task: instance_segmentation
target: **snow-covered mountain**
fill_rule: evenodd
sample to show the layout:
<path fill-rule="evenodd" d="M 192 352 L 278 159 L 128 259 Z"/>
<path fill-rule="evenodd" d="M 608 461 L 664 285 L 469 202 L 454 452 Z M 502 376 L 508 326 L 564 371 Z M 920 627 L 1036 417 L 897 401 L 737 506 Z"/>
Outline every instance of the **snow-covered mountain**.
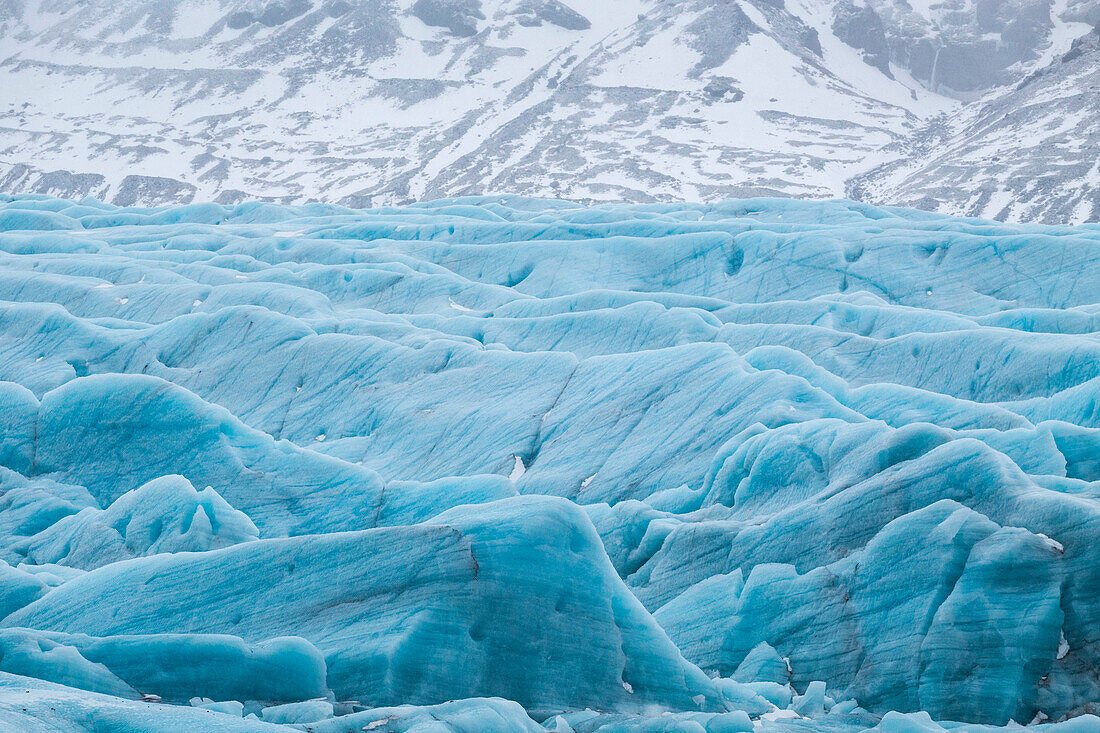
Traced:
<path fill-rule="evenodd" d="M 125 205 L 258 198 L 287 202 L 323 200 L 360 206 L 499 192 L 589 200 L 712 199 L 756 195 L 853 196 L 964 213 L 1056 221 L 1100 219 L 1100 184 L 1096 170 L 1099 49 L 1087 36 L 1100 17 L 1098 0 L 676 0 L 286 0 L 262 3 L 249 0 L 8 0 L 0 3 L 0 191 L 95 197 Z"/>
<path fill-rule="evenodd" d="M 1005 220 L 1037 220 L 1055 222 L 1100 221 L 1100 29 L 1077 39 L 1070 50 L 987 102 L 967 107 L 956 116 L 936 118 L 909 141 L 904 156 L 850 182 L 851 196 L 879 202 L 889 202 L 961 215 L 980 215 Z"/>

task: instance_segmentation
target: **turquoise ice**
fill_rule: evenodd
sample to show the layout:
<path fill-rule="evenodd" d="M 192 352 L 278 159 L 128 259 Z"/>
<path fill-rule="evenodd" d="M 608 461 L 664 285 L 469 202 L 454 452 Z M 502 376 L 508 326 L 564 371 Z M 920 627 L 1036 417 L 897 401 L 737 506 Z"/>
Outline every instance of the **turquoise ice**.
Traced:
<path fill-rule="evenodd" d="M 985 731 L 1019 722 L 1059 733 L 1100 730 L 1100 232 L 1100 227 L 1012 225 L 837 201 L 772 200 L 595 206 L 507 197 L 466 199 L 369 210 L 259 203 L 135 209 L 33 196 L 0 198 L 0 731 L 539 731 Z"/>

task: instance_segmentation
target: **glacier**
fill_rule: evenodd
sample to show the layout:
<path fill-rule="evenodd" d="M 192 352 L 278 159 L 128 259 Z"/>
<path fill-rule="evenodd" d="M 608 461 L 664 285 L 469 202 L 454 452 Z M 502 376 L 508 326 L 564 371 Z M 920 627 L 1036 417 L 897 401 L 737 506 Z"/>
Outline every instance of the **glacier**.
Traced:
<path fill-rule="evenodd" d="M 1022 724 L 1059 733 L 1100 731 L 1100 225 L 1008 224 L 837 200 L 742 199 L 708 204 L 580 204 L 511 196 L 462 198 L 375 209 L 254 202 L 141 208 L 29 195 L 0 198 L 0 731 L 538 732 L 987 731 Z"/>

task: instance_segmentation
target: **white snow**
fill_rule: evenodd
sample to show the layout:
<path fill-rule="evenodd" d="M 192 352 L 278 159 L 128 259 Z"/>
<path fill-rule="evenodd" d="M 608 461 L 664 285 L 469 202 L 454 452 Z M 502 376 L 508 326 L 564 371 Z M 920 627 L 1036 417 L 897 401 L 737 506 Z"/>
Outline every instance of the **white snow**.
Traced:
<path fill-rule="evenodd" d="M 1040 538 L 1044 540 L 1047 544 L 1060 553 L 1064 553 L 1064 546 L 1059 542 L 1053 539 L 1042 533 L 1036 533 Z"/>
<path fill-rule="evenodd" d="M 515 481 L 522 477 L 526 471 L 526 467 L 521 457 L 517 455 L 514 458 L 514 465 L 509 476 L 510 480 Z"/>
<path fill-rule="evenodd" d="M 452 298 L 448 298 L 449 303 L 450 307 L 456 310 L 463 312 L 472 312 L 473 309 L 463 306 L 459 304 Z"/>

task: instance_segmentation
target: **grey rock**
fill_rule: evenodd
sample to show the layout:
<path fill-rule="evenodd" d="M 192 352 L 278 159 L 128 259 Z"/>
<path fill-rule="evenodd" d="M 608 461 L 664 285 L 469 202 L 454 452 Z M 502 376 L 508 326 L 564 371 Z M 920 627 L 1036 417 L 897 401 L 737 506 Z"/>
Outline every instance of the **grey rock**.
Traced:
<path fill-rule="evenodd" d="M 886 30 L 881 19 L 871 6 L 858 6 L 850 2 L 843 2 L 835 8 L 832 29 L 838 38 L 854 48 L 861 50 L 865 61 L 892 77 L 889 67 L 890 61 L 890 51 L 886 36 Z"/>
<path fill-rule="evenodd" d="M 586 30 L 591 27 L 591 22 L 581 14 L 557 0 L 528 0 L 520 4 L 517 16 L 521 25 L 538 25 L 544 22 L 553 24 L 566 29 L 575 31 Z"/>
<path fill-rule="evenodd" d="M 175 179 L 154 176 L 128 175 L 120 183 L 111 203 L 121 206 L 149 205 L 154 202 L 159 203 L 163 202 L 181 204 L 188 204 L 195 198 L 196 188 L 192 185 Z"/>
<path fill-rule="evenodd" d="M 477 32 L 477 21 L 486 19 L 481 10 L 479 0 L 417 0 L 410 12 L 428 25 L 447 28 L 456 36 L 463 37 L 475 36 Z"/>

